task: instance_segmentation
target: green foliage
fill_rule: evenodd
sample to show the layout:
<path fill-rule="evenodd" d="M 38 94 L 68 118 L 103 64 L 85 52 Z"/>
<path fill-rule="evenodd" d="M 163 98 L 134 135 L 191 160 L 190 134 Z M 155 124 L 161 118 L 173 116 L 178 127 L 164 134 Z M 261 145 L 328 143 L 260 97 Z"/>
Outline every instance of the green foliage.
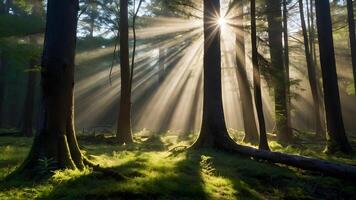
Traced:
<path fill-rule="evenodd" d="M 56 168 L 56 163 L 54 159 L 52 158 L 48 158 L 44 157 L 39 159 L 38 162 L 37 168 L 35 169 L 41 176 L 45 176 L 45 177 L 53 173 Z"/>
<path fill-rule="evenodd" d="M 22 36 L 26 36 L 26 35 L 42 33 L 44 32 L 44 27 L 45 27 L 43 19 L 40 17 L 35 16 L 31 15 L 24 16 L 8 15 L 1 14 L 0 17 L 0 39 L 1 37 Z"/>

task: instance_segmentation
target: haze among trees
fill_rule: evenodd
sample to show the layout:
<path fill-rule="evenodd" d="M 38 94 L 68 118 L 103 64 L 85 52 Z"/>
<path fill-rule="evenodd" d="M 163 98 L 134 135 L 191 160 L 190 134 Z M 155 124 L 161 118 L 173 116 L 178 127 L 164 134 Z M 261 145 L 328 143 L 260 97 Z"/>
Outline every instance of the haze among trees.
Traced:
<path fill-rule="evenodd" d="M 354 8 L 353 0 L 111 0 L 5 0 L 0 2 L 0 199 L 354 199 L 356 194 L 356 124 L 354 118 L 356 114 L 356 42 Z"/>

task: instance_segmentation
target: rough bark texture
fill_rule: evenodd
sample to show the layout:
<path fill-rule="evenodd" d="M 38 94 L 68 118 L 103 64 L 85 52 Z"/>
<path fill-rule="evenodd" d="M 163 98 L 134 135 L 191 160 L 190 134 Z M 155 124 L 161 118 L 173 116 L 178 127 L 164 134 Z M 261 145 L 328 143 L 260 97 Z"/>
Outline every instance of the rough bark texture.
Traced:
<path fill-rule="evenodd" d="M 203 113 L 201 130 L 198 138 L 191 148 L 211 147 L 224 149 L 224 146 L 229 145 L 233 146 L 236 143 L 229 137 L 225 122 L 222 100 L 221 75 L 221 57 L 220 34 L 220 28 L 218 25 L 217 21 L 220 15 L 220 4 L 219 0 L 204 0 L 204 55 L 203 62 L 204 84 L 203 88 L 204 92 L 203 99 Z"/>
<path fill-rule="evenodd" d="M 274 81 L 275 111 L 276 125 L 277 139 L 281 142 L 288 142 L 291 140 L 292 136 L 291 130 L 288 123 L 288 117 L 286 89 L 286 81 L 284 65 L 283 58 L 283 51 L 282 34 L 283 30 L 282 23 L 281 0 L 276 0 L 272 1 L 267 1 L 267 10 L 268 30 L 270 51 L 272 72 L 273 73 Z"/>
<path fill-rule="evenodd" d="M 268 144 L 266 131 L 263 107 L 261 91 L 261 81 L 260 68 L 258 62 L 258 55 L 257 40 L 256 19 L 256 4 L 255 0 L 251 0 L 251 35 L 252 55 L 253 73 L 254 95 L 255 105 L 257 113 L 259 125 L 259 149 L 268 150 L 269 150 L 269 146 Z"/>
<path fill-rule="evenodd" d="M 49 0 L 47 6 L 47 17 L 44 48 L 42 60 L 41 85 L 42 90 L 41 109 L 39 124 L 39 129 L 36 134 L 31 150 L 27 158 L 19 170 L 21 171 L 26 170 L 36 173 L 36 169 L 40 164 L 39 159 L 50 159 L 54 161 L 53 169 L 66 169 L 83 168 L 83 160 L 78 145 L 76 143 L 73 121 L 73 99 L 74 77 L 74 62 L 76 41 L 77 15 L 79 4 L 77 0 L 62 0 L 64 1 Z"/>
<path fill-rule="evenodd" d="M 349 34 L 351 50 L 352 63 L 353 69 L 354 85 L 355 91 L 356 89 L 356 43 L 355 26 L 354 15 L 353 10 L 354 12 L 353 5 L 353 0 L 347 0 L 347 6 L 348 18 Z"/>
<path fill-rule="evenodd" d="M 304 11 L 303 0 L 299 0 L 299 6 L 301 22 L 303 36 L 304 42 L 304 47 L 306 59 L 308 75 L 309 82 L 313 99 L 314 109 L 315 123 L 315 127 L 316 135 L 320 136 L 324 133 L 323 132 L 321 124 L 320 110 L 320 106 L 319 102 L 320 102 L 318 93 L 316 76 L 316 71 L 311 52 L 310 51 L 310 47 L 308 38 L 307 29 L 304 16 Z"/>
<path fill-rule="evenodd" d="M 117 135 L 117 142 L 120 144 L 128 144 L 133 143 L 132 135 L 131 130 L 131 94 L 130 79 L 131 75 L 130 75 L 129 52 L 129 38 L 128 15 L 128 0 L 121 0 L 120 3 L 120 63 L 121 85 L 121 92 L 119 114 L 118 120 Z"/>
<path fill-rule="evenodd" d="M 258 140 L 258 133 L 254 111 L 252 99 L 252 95 L 250 89 L 249 81 L 247 75 L 246 69 L 245 54 L 245 41 L 244 36 L 240 36 L 236 33 L 236 53 L 237 77 L 239 89 L 241 104 L 245 136 L 243 140 L 245 142 L 257 144 Z M 244 32 L 243 17 L 243 3 L 244 2 L 240 1 L 238 6 L 237 13 L 237 17 L 238 23 L 241 23 L 242 32 Z"/>
<path fill-rule="evenodd" d="M 332 153 L 339 150 L 346 153 L 350 153 L 352 150 L 350 145 L 346 136 L 343 120 L 341 108 L 337 74 L 332 31 L 332 24 L 330 12 L 330 5 L 329 1 L 321 0 L 316 0 L 316 11 L 318 32 L 320 55 L 320 60 L 322 71 L 324 94 L 324 100 L 326 113 L 327 129 L 327 138 L 328 142 L 326 151 Z"/>

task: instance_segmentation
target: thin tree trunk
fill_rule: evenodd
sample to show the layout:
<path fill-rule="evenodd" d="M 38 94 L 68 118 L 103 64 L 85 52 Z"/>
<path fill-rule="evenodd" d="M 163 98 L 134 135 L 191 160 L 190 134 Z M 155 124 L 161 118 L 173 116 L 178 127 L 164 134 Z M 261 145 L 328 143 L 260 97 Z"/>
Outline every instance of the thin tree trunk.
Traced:
<path fill-rule="evenodd" d="M 37 78 L 36 66 L 38 63 L 38 59 L 34 58 L 31 58 L 29 64 L 29 68 L 27 84 L 27 88 L 25 100 L 24 105 L 23 121 L 22 132 L 25 136 L 29 137 L 33 136 L 33 124 L 35 97 Z M 37 16 L 42 16 L 43 12 L 42 4 L 42 1 L 36 0 L 32 0 L 31 2 L 33 6 L 32 11 L 32 15 Z M 33 45 L 37 45 L 36 36 L 29 36 L 30 43 Z"/>
<path fill-rule="evenodd" d="M 287 142 L 291 141 L 292 137 L 291 129 L 290 129 L 288 121 L 287 97 L 286 92 L 287 92 L 287 88 L 284 64 L 283 59 L 283 50 L 282 35 L 283 29 L 282 25 L 281 0 L 276 0 L 272 1 L 268 1 L 267 6 L 267 12 L 268 30 L 270 51 L 272 72 L 273 78 L 275 102 L 275 117 L 276 123 L 277 139 L 281 142 Z"/>
<path fill-rule="evenodd" d="M 54 161 L 53 166 L 54 169 L 66 169 L 83 168 L 83 160 L 80 153 L 79 147 L 73 143 L 75 136 L 73 120 L 73 99 L 74 77 L 74 62 L 76 42 L 77 14 L 79 8 L 79 4 L 77 0 L 71 1 L 63 1 L 49 0 L 47 6 L 47 17 L 44 47 L 42 61 L 41 85 L 42 91 L 41 110 L 39 122 L 39 129 L 35 137 L 30 153 L 25 161 L 19 169 L 22 172 L 27 171 L 35 174 L 38 173 L 35 169 L 39 164 L 39 159 L 50 159 Z"/>
<path fill-rule="evenodd" d="M 316 75 L 316 72 L 312 57 L 310 50 L 309 42 L 308 38 L 307 31 L 304 14 L 304 9 L 303 0 L 299 0 L 299 6 L 301 22 L 302 29 L 304 42 L 304 47 L 306 58 L 308 74 L 309 82 L 313 99 L 314 109 L 315 123 L 315 127 L 316 135 L 321 136 L 323 131 L 321 126 L 320 107 L 319 102 L 320 102 L 318 94 Z"/>
<path fill-rule="evenodd" d="M 224 114 L 222 100 L 221 75 L 221 63 L 220 28 L 217 22 L 220 16 L 220 0 L 204 0 L 204 55 L 203 62 L 204 84 L 203 89 L 204 93 L 203 98 L 203 113 L 201 130 L 197 140 L 191 147 L 196 149 L 200 148 L 209 147 L 223 149 L 227 146 L 234 146 L 236 143 L 230 138 L 226 127 Z"/>
<path fill-rule="evenodd" d="M 2 49 L 0 49 L 0 128 L 3 124 L 2 118 L 3 114 L 4 103 L 5 87 L 5 66 L 6 64 L 4 58 L 4 54 Z"/>
<path fill-rule="evenodd" d="M 352 65 L 353 69 L 354 85 L 355 91 L 356 89 L 356 43 L 355 26 L 354 15 L 353 10 L 354 12 L 353 5 L 353 1 L 351 0 L 347 0 L 347 4 L 348 20 L 349 31 L 349 35 L 351 50 Z"/>
<path fill-rule="evenodd" d="M 327 128 L 328 130 L 327 141 L 328 139 L 326 151 L 332 153 L 336 151 L 340 150 L 345 153 L 350 153 L 352 150 L 347 138 L 344 126 L 341 107 L 340 103 L 340 99 L 337 74 L 332 31 L 332 24 L 330 12 L 330 5 L 329 1 L 321 0 L 316 0 L 316 10 L 318 33 L 319 40 L 320 58 L 321 65 L 322 71 L 324 94 L 324 99 L 326 114 Z"/>
<path fill-rule="evenodd" d="M 251 37 L 252 53 L 253 75 L 254 91 L 254 95 L 255 105 L 257 113 L 259 125 L 259 149 L 266 150 L 270 151 L 268 143 L 266 131 L 265 124 L 263 107 L 261 91 L 261 84 L 260 69 L 258 61 L 257 35 L 256 24 L 256 4 L 255 0 L 251 0 Z"/>
<path fill-rule="evenodd" d="M 165 50 L 161 47 L 159 47 L 159 58 L 158 62 L 159 66 L 158 75 L 158 80 L 159 84 L 163 83 L 164 79 L 165 71 L 165 61 L 166 63 L 165 58 L 166 57 Z"/>
<path fill-rule="evenodd" d="M 245 135 L 243 141 L 249 143 L 254 143 L 254 144 L 258 142 L 258 133 L 255 116 L 254 117 L 252 97 L 249 85 L 249 83 L 246 71 L 245 52 L 245 41 L 244 36 L 240 37 L 236 34 L 236 51 L 237 79 L 238 81 L 242 112 Z M 238 6 L 237 19 L 241 26 L 242 32 L 244 32 L 243 17 L 243 3 L 244 2 L 240 1 Z"/>
<path fill-rule="evenodd" d="M 128 0 L 121 0 L 120 3 L 120 63 L 121 85 L 121 92 L 119 113 L 118 122 L 117 133 L 116 137 L 119 144 L 128 144 L 133 143 L 131 127 L 131 94 L 130 81 L 131 73 L 130 75 L 129 52 L 129 38 L 128 15 Z"/>
<path fill-rule="evenodd" d="M 28 75 L 26 95 L 24 105 L 24 111 L 23 116 L 24 116 L 23 121 L 22 134 L 23 132 L 24 136 L 29 137 L 33 136 L 33 121 L 34 111 L 35 91 L 36 81 L 37 75 L 35 71 L 36 62 L 30 61 L 30 70 Z"/>
<path fill-rule="evenodd" d="M 283 0 L 283 30 L 284 50 L 284 62 L 285 72 L 286 86 L 287 110 L 287 114 L 288 126 L 291 130 L 291 104 L 290 85 L 290 71 L 289 67 L 290 63 L 289 56 L 289 43 L 288 24 L 288 14 L 287 1 L 285 0 Z"/>

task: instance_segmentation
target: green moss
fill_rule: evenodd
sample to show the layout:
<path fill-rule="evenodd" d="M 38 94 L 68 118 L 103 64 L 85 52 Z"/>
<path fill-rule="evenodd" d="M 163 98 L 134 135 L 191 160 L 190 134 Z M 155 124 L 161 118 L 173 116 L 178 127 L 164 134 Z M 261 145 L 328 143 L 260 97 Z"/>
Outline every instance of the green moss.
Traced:
<path fill-rule="evenodd" d="M 323 177 L 293 168 L 265 163 L 243 158 L 237 155 L 210 150 L 194 151 L 185 151 L 176 153 L 160 150 L 145 149 L 145 142 L 133 146 L 119 147 L 115 145 L 98 144 L 93 145 L 80 142 L 91 159 L 104 167 L 108 167 L 126 176 L 127 180 L 121 182 L 97 172 L 87 169 L 83 171 L 73 170 L 58 171 L 49 179 L 42 182 L 34 182 L 17 179 L 6 183 L 0 181 L 0 199 L 131 199 L 261 199 L 323 199 L 338 194 L 345 198 L 352 197 L 356 188 L 352 183 L 328 177 Z M 5 137 L 0 142 L 0 155 L 5 155 L 0 157 L 1 162 L 6 164 L 0 166 L 1 180 L 17 166 L 21 163 L 27 152 L 31 143 L 31 139 Z M 299 154 L 306 153 L 292 146 L 285 148 L 277 143 L 270 143 L 273 148 Z M 172 144 L 174 140 L 172 136 L 156 140 L 151 140 L 152 143 L 156 142 L 164 145 L 168 149 L 173 148 Z M 355 157 L 345 158 L 349 161 L 354 161 Z"/>

